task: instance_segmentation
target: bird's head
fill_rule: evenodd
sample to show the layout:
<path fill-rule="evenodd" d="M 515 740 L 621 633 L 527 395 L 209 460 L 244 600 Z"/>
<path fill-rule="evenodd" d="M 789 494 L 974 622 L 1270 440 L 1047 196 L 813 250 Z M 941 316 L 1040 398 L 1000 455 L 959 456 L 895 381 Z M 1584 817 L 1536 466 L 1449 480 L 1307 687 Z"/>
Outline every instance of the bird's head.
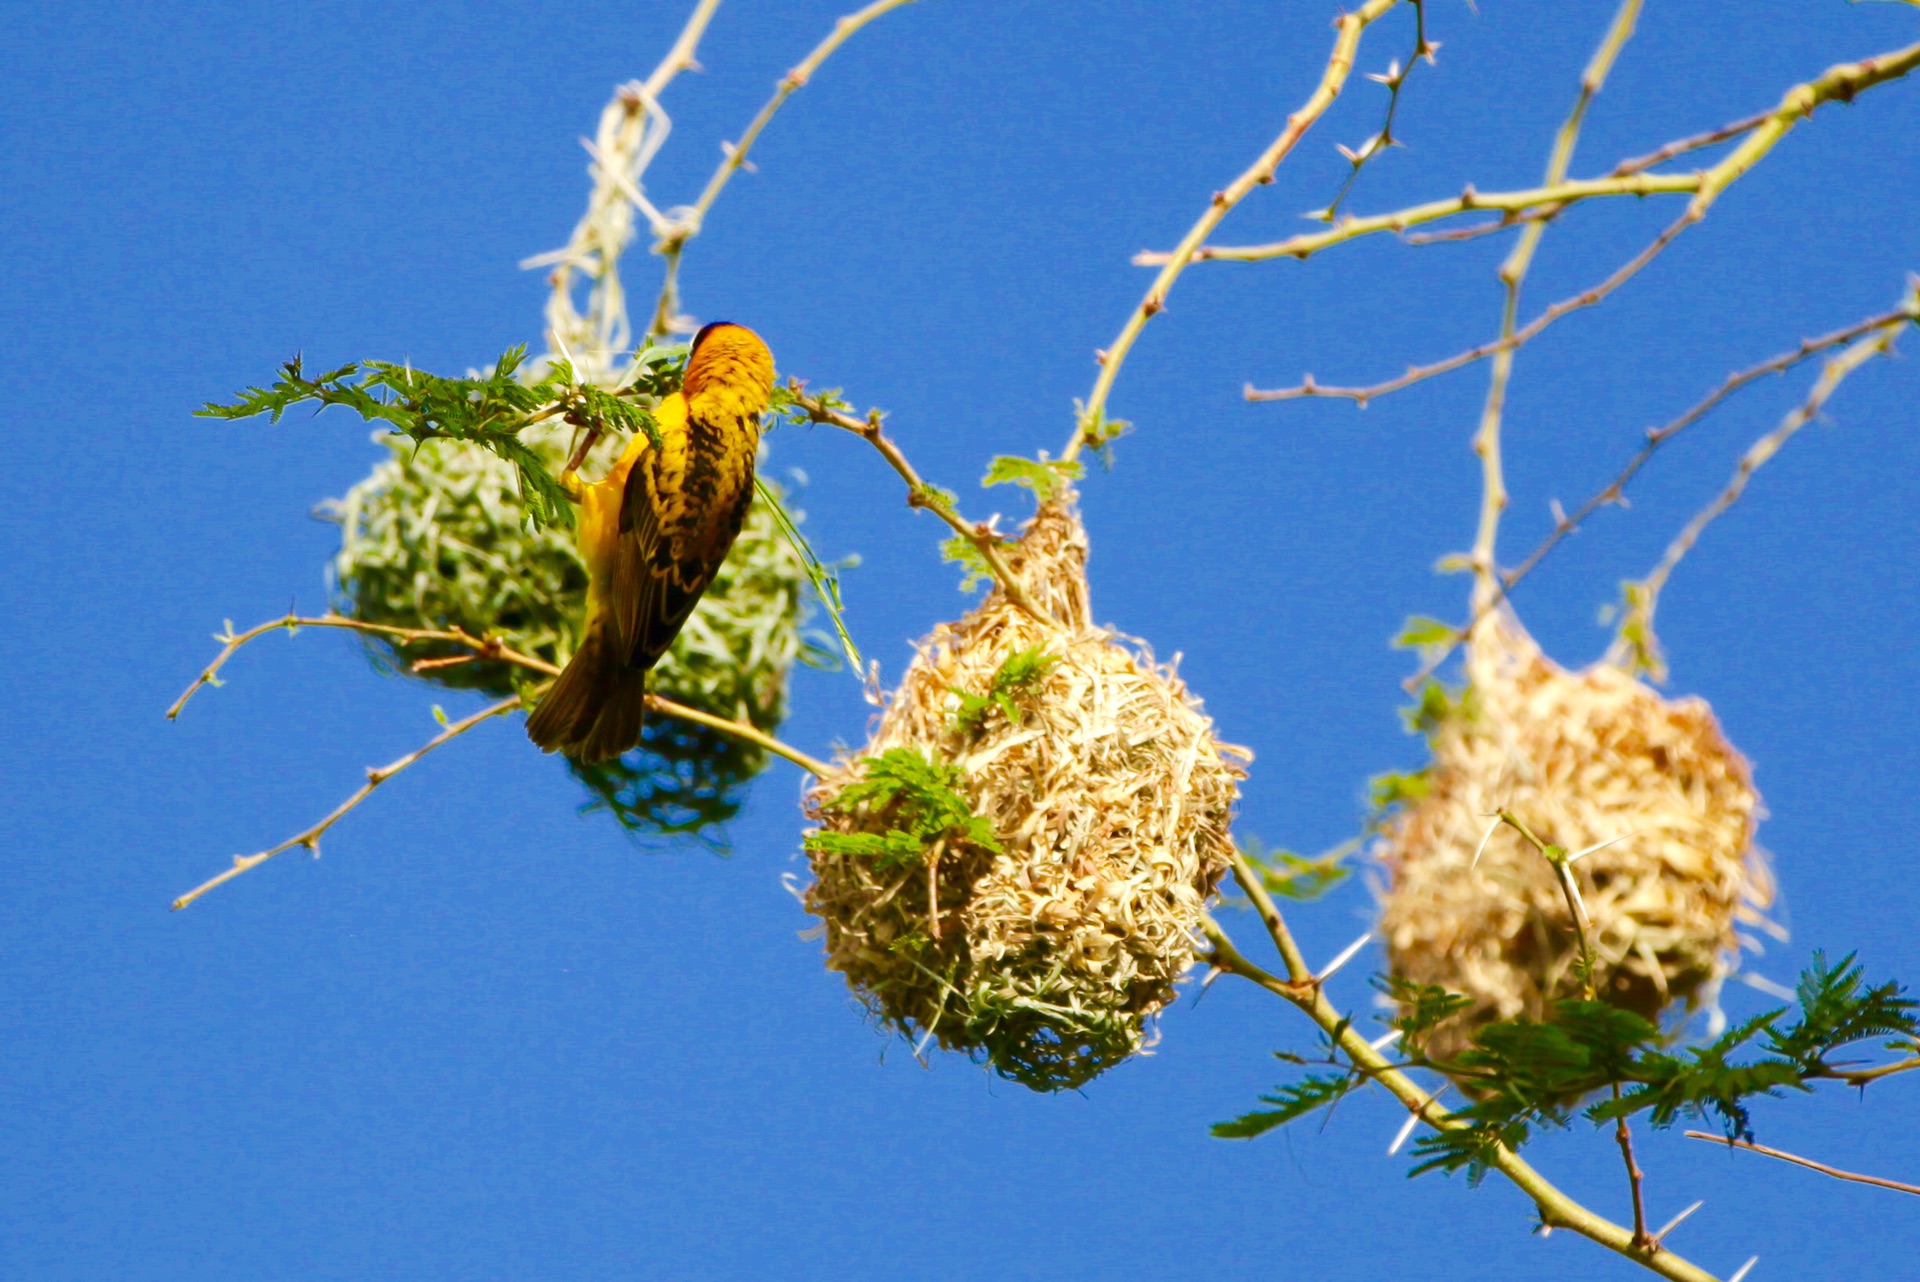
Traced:
<path fill-rule="evenodd" d="M 749 328 L 728 322 L 714 322 L 702 328 L 692 342 L 684 377 L 683 392 L 696 415 L 707 404 L 756 418 L 768 408 L 775 375 L 773 357 L 765 342 Z"/>

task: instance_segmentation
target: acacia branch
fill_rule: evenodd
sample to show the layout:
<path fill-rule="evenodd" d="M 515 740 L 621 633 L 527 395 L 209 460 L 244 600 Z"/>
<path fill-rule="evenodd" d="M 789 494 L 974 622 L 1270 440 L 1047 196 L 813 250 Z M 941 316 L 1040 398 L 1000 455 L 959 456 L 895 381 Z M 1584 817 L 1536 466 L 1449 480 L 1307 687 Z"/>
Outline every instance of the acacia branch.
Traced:
<path fill-rule="evenodd" d="M 646 696 L 647 710 L 706 727 L 759 747 L 791 762 L 819 778 L 824 778 L 831 772 L 828 765 L 743 721 L 724 718 L 677 702 L 649 692 Z"/>
<path fill-rule="evenodd" d="M 1743 1149 L 1809 1168 L 1837 1179 L 1880 1187 L 1920 1196 L 1920 1186 L 1842 1170 L 1820 1162 L 1746 1140 L 1688 1129 L 1684 1134 L 1686 1138 L 1722 1144 L 1731 1149 Z"/>
<path fill-rule="evenodd" d="M 1501 326 L 1502 350 L 1494 357 L 1488 390 L 1473 447 L 1482 464 L 1483 492 L 1475 543 L 1470 558 L 1474 576 L 1472 605 L 1477 611 L 1493 600 L 1498 588 L 1495 572 L 1498 524 L 1509 500 L 1504 483 L 1501 440 L 1504 406 L 1514 358 L 1520 291 L 1547 224 L 1543 221 L 1530 222 L 1498 272 L 1505 294 Z M 1565 180 L 1589 104 L 1600 91 L 1619 53 L 1633 33 L 1642 0 L 1623 0 L 1583 75 L 1575 103 L 1556 137 L 1544 180 L 1549 186 Z"/>
<path fill-rule="evenodd" d="M 1620 162 L 1607 177 L 1616 179 L 1636 175 L 1683 154 L 1724 142 L 1750 131 L 1766 121 L 1768 113 L 1762 112 L 1724 126 L 1666 144 L 1653 152 Z M 1497 220 L 1461 229 L 1437 232 L 1404 234 L 1403 239 L 1412 245 L 1465 241 L 1503 232 L 1530 221 L 1551 221 L 1575 201 L 1549 201 L 1519 209 L 1510 208 Z M 1600 196 L 1614 193 L 1601 189 L 1590 194 Z M 1213 256 L 1206 249 L 1202 255 Z"/>
<path fill-rule="evenodd" d="M 1385 74 L 1369 74 L 1366 78 L 1382 85 L 1389 90 L 1389 99 L 1381 128 L 1355 151 L 1339 145 L 1338 149 L 1350 164 L 1350 171 L 1326 208 L 1315 216 L 1324 222 L 1333 223 L 1340 206 L 1356 184 L 1363 169 L 1372 161 L 1399 143 L 1392 133 L 1403 89 L 1415 65 L 1423 58 L 1432 66 L 1439 45 L 1428 40 L 1426 33 L 1424 0 L 1408 0 L 1414 12 L 1415 30 L 1414 46 L 1404 67 L 1396 58 Z"/>
<path fill-rule="evenodd" d="M 691 208 L 675 212 L 679 220 L 654 248 L 665 260 L 663 281 L 648 332 L 655 337 L 667 335 L 676 320 L 678 274 L 686 244 L 701 232 L 705 218 L 729 180 L 742 168 L 751 168 L 746 157 L 765 127 L 793 93 L 805 86 L 826 60 L 849 38 L 877 18 L 914 0 L 876 0 L 866 7 L 837 19 L 830 34 L 778 82 L 774 94 L 759 110 L 736 142 L 723 143 L 723 158 Z"/>
<path fill-rule="evenodd" d="M 1562 205 L 1547 205 L 1508 213 L 1494 221 L 1451 230 L 1405 234 L 1401 238 L 1406 244 L 1414 246 L 1472 240 L 1499 233 L 1536 221 L 1552 221 L 1568 206 Z"/>
<path fill-rule="evenodd" d="M 1637 255 L 1595 287 L 1556 304 L 1520 330 L 1431 364 L 1410 366 L 1401 376 L 1368 386 L 1338 387 L 1319 384 L 1309 375 L 1297 386 L 1272 390 L 1245 388 L 1247 400 L 1289 400 L 1312 396 L 1347 398 L 1363 406 L 1374 398 L 1521 346 L 1563 316 L 1601 301 L 1654 258 L 1685 229 L 1702 220 L 1723 191 L 1761 161 L 1794 127 L 1825 103 L 1850 100 L 1868 89 L 1905 76 L 1920 64 L 1920 42 L 1901 49 L 1832 68 L 1814 80 L 1793 87 L 1745 133 L 1743 141 L 1718 162 L 1694 175 L 1673 177 L 1682 185 L 1675 189 L 1693 191 L 1686 212 Z M 1655 175 L 1629 174 L 1595 181 L 1604 187 L 1592 194 L 1612 194 L 1604 185 L 1660 177 Z M 1276 250 L 1278 246 L 1246 247 L 1245 251 Z M 1220 248 L 1212 257 L 1243 253 Z M 1458 200 L 1435 205 L 1459 205 Z"/>
<path fill-rule="evenodd" d="M 165 712 L 166 719 L 175 720 L 193 695 L 206 685 L 219 685 L 218 674 L 234 653 L 247 643 L 276 630 L 285 629 L 290 635 L 305 627 L 342 629 L 387 637 L 403 645 L 430 642 L 452 643 L 468 648 L 475 658 L 496 660 L 550 676 L 558 675 L 559 668 L 543 659 L 513 650 L 494 638 L 477 638 L 461 629 L 433 630 L 369 623 L 331 612 L 325 615 L 305 617 L 290 613 L 235 635 L 230 625 L 213 639 L 224 643 L 221 651 Z M 427 670 L 415 663 L 415 672 Z"/>
<path fill-rule="evenodd" d="M 1620 177 L 1643 172 L 1680 155 L 1721 143 L 1749 132 L 1765 123 L 1771 113 L 1761 112 L 1720 127 L 1668 143 L 1648 154 L 1620 162 L 1612 172 L 1612 176 Z"/>
<path fill-rule="evenodd" d="M 469 661 L 499 661 L 548 677 L 557 676 L 562 669 L 541 657 L 516 651 L 494 637 L 476 637 L 462 629 L 420 629 L 366 622 L 332 612 L 325 615 L 306 617 L 290 614 L 236 634 L 230 627 L 214 638 L 224 644 L 220 652 L 166 712 L 167 719 L 175 719 L 195 693 L 206 685 L 219 685 L 218 673 L 241 646 L 274 631 L 284 629 L 291 634 L 304 627 L 341 629 L 388 638 L 401 645 L 435 642 L 462 646 L 470 652 L 466 655 L 416 660 L 408 668 L 415 675 Z M 654 694 L 647 694 L 647 705 L 653 712 L 713 729 L 782 757 L 820 777 L 830 769 L 824 763 L 762 731 L 746 721 L 721 717 Z"/>
<path fill-rule="evenodd" d="M 171 907 L 175 911 L 182 909 L 207 892 L 286 850 L 299 846 L 317 853 L 321 836 L 337 822 L 367 799 L 379 785 L 441 746 L 485 721 L 520 707 L 520 698 L 516 695 L 502 700 L 444 728 L 440 733 L 419 748 L 383 767 L 368 769 L 366 783 L 316 824 L 277 845 L 252 855 L 235 857 L 233 866 L 173 901 Z"/>
<path fill-rule="evenodd" d="M 1302 956 L 1281 914 L 1262 889 L 1254 900 L 1270 936 L 1296 979 L 1285 981 L 1247 960 L 1216 925 L 1208 922 L 1205 930 L 1213 948 L 1206 958 L 1220 971 L 1240 976 L 1282 997 L 1307 1014 L 1347 1056 L 1357 1072 L 1385 1088 L 1415 1117 L 1437 1130 L 1460 1130 L 1468 1124 L 1455 1118 L 1395 1064 L 1371 1046 L 1313 981 L 1303 961 L 1295 972 L 1292 959 Z M 1717 1282 L 1713 1275 L 1648 1239 L 1648 1245 L 1637 1241 L 1635 1231 L 1599 1216 L 1561 1191 L 1510 1148 L 1495 1141 L 1488 1150 L 1487 1165 L 1502 1174 L 1533 1201 L 1543 1225 L 1574 1231 L 1674 1282 Z M 1237 856 L 1234 873 L 1251 897 L 1259 884 L 1257 874 Z"/>
<path fill-rule="evenodd" d="M 847 413 L 820 397 L 808 395 L 799 379 L 789 379 L 788 385 L 796 405 L 804 411 L 810 421 L 840 428 L 869 441 L 906 484 L 908 506 L 932 511 L 978 551 L 1006 598 L 1037 620 L 1051 624 L 1057 622 L 1036 606 L 1006 560 L 1001 536 L 987 523 L 966 521 L 946 495 L 924 481 L 896 443 L 883 430 L 884 415 L 877 409 L 860 418 Z"/>
<path fill-rule="evenodd" d="M 1410 229 L 1465 213 L 1498 212 L 1515 217 L 1543 218 L 1579 201 L 1604 197 L 1691 194 L 1700 188 L 1700 173 L 1679 174 L 1641 174 L 1593 179 L 1549 181 L 1537 187 L 1501 192 L 1482 192 L 1469 185 L 1456 197 L 1428 202 L 1383 214 L 1366 216 L 1348 215 L 1326 231 L 1300 234 L 1267 246 L 1205 246 L 1193 252 L 1194 261 L 1253 262 L 1281 258 L 1305 260 L 1328 249 L 1378 233 L 1404 233 Z M 1142 251 L 1131 260 L 1137 265 L 1150 266 L 1169 262 L 1175 254 L 1159 251 Z"/>
<path fill-rule="evenodd" d="M 1410 365 L 1402 375 L 1373 385 L 1352 387 L 1318 384 L 1310 373 L 1301 383 L 1289 388 L 1265 390 L 1246 385 L 1242 394 L 1251 402 L 1281 401 L 1314 397 L 1351 399 L 1362 409 L 1375 398 L 1523 346 L 1557 321 L 1572 312 L 1596 305 L 1638 273 L 1698 218 L 1689 210 L 1664 230 L 1645 248 L 1599 283 L 1580 293 L 1556 302 L 1527 324 L 1500 337 L 1426 365 Z"/>
<path fill-rule="evenodd" d="M 1233 858 L 1232 871 L 1235 879 L 1254 906 L 1264 926 L 1281 954 L 1291 980 L 1298 985 L 1311 981 L 1312 971 L 1293 939 L 1275 902 L 1267 891 L 1258 871 L 1253 868 L 1243 853 L 1236 848 Z"/>
<path fill-rule="evenodd" d="M 1118 372 L 1146 323 L 1165 308 L 1167 295 L 1205 240 L 1235 206 L 1257 186 L 1272 183 L 1278 165 L 1338 96 L 1350 73 L 1363 31 L 1395 6 L 1399 0 L 1370 0 L 1355 11 L 1341 15 L 1335 24 L 1338 33 L 1323 78 L 1305 104 L 1288 118 L 1285 128 L 1253 164 L 1224 189 L 1213 194 L 1210 203 L 1172 253 L 1110 347 L 1099 355 L 1100 372 L 1076 423 L 1074 433 L 1060 457 L 1071 462 L 1087 444 L 1100 444 L 1087 438 L 1104 421 L 1105 409 Z"/>
<path fill-rule="evenodd" d="M 699 0 L 672 46 L 645 83 L 648 93 L 657 96 L 679 73 L 696 68 L 695 54 L 699 43 L 721 0 Z"/>
<path fill-rule="evenodd" d="M 1592 927 L 1571 866 L 1580 855 L 1569 855 L 1564 848 L 1545 842 L 1509 810 L 1497 811 L 1497 821 L 1517 831 L 1551 866 L 1561 889 L 1575 930 L 1580 951 L 1582 992 L 1588 1002 L 1598 1002 L 1597 958 L 1591 940 Z M 1635 1157 L 1630 1126 L 1625 1115 L 1615 1117 L 1615 1140 L 1621 1152 L 1629 1183 L 1633 1219 L 1632 1242 L 1635 1248 L 1646 1251 L 1658 1250 L 1659 1240 L 1647 1230 L 1644 1196 L 1644 1174 Z M 1616 1103 L 1623 1097 L 1620 1083 L 1611 1084 L 1611 1096 Z"/>
<path fill-rule="evenodd" d="M 1637 1163 L 1632 1142 L 1630 1126 L 1624 1116 L 1615 1118 L 1615 1135 L 1629 1179 L 1633 1217 L 1632 1239 L 1635 1246 L 1642 1249 L 1658 1249 L 1658 1239 L 1647 1230 L 1643 1187 L 1644 1173 Z M 1612 1085 L 1612 1095 L 1615 1102 L 1621 1100 L 1622 1094 L 1619 1083 Z"/>
<path fill-rule="evenodd" d="M 513 650 L 492 638 L 476 638 L 462 629 L 416 629 L 365 622 L 331 613 L 316 617 L 284 616 L 235 635 L 230 626 L 218 637 L 224 648 L 165 713 L 169 719 L 175 719 L 191 697 L 204 686 L 218 683 L 218 673 L 235 652 L 254 639 L 281 628 L 294 633 L 301 627 L 337 628 L 386 637 L 403 645 L 427 642 L 449 643 L 467 647 L 470 659 L 505 662 L 551 678 L 561 670 L 544 659 Z M 367 799 L 379 785 L 441 746 L 487 720 L 522 706 L 517 694 L 450 725 L 423 746 L 384 767 L 368 770 L 366 783 L 314 826 L 275 846 L 252 855 L 235 857 L 233 866 L 172 902 L 176 911 L 225 882 L 296 846 L 317 852 L 322 834 Z M 648 710 L 715 730 L 782 757 L 822 778 L 829 767 L 746 722 L 719 717 L 653 694 L 646 695 Z M 459 662 L 459 657 L 416 661 L 411 668 L 417 674 Z"/>
<path fill-rule="evenodd" d="M 1911 1057 L 1906 1059 L 1865 1069 L 1832 1069 L 1811 1075 L 1827 1077 L 1857 1088 L 1863 1088 L 1870 1083 L 1894 1075 L 1920 1069 L 1920 1057 Z"/>

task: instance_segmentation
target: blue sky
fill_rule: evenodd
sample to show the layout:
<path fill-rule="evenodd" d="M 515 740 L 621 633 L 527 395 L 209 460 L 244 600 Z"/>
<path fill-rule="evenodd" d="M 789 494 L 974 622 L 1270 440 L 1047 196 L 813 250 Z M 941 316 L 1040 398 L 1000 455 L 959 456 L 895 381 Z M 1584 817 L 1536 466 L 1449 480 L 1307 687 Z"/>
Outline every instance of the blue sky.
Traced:
<path fill-rule="evenodd" d="M 758 783 L 724 858 L 693 844 L 636 849 L 509 725 L 491 726 L 401 779 L 336 831 L 322 860 L 280 859 L 174 916 L 165 905 L 228 859 L 289 835 L 432 730 L 433 692 L 376 675 L 343 637 L 269 638 L 175 726 L 160 719 L 220 627 L 321 604 L 334 530 L 308 516 L 379 457 L 356 420 L 219 425 L 189 415 L 301 350 L 320 363 L 377 355 L 456 372 L 539 335 L 542 280 L 515 262 L 563 242 L 587 190 L 580 147 L 613 85 L 649 71 L 681 21 L 681 5 L 567 5 L 46 6 L 9 19 L 0 92 L 12 461 L 1 483 L 6 893 L 0 900 L 0 1273 L 32 1278 L 1327 1277 L 1640 1277 L 1570 1234 L 1537 1241 L 1511 1188 L 1405 1175 L 1388 1100 L 1349 1100 L 1329 1124 L 1239 1145 L 1206 1136 L 1284 1072 L 1266 1053 L 1309 1044 L 1299 1017 L 1227 982 L 1168 1013 L 1157 1052 L 1065 1097 L 1041 1098 L 951 1058 L 924 1068 L 865 1024 L 780 881 L 797 870 L 797 772 L 779 764 Z M 1062 5 L 925 0 L 862 32 L 780 116 L 686 258 L 686 307 L 754 325 L 790 372 L 885 408 L 915 463 L 982 513 L 1021 501 L 971 488 L 991 454 L 1056 448 L 1146 276 L 1129 256 L 1171 243 L 1307 94 L 1331 41 L 1323 1 Z M 1459 615 L 1463 587 L 1430 567 L 1471 540 L 1478 481 L 1467 445 L 1485 383 L 1474 369 L 1374 404 L 1245 405 L 1241 383 L 1375 378 L 1493 335 L 1499 240 L 1415 249 L 1379 238 L 1306 263 L 1196 266 L 1125 367 L 1111 408 L 1138 428 L 1085 490 L 1096 614 L 1173 655 L 1228 737 L 1256 750 L 1241 829 L 1308 850 L 1354 831 L 1368 775 L 1421 760 L 1394 713 L 1408 661 L 1385 644 L 1408 613 Z M 1857 950 L 1873 972 L 1920 979 L 1913 876 L 1920 374 L 1910 359 L 1864 369 L 1678 571 L 1661 615 L 1676 692 L 1706 695 L 1757 770 L 1793 940 L 1761 965 L 1787 979 L 1812 949 Z M 1522 352 L 1509 413 L 1510 561 L 1623 462 L 1639 438 L 1736 368 L 1892 304 L 1920 259 L 1920 82 L 1818 114 L 1633 285 Z M 1407 88 L 1397 150 L 1363 176 L 1354 209 L 1533 182 L 1611 5 L 1433 2 L 1440 58 Z M 1759 109 L 1826 66 L 1920 38 L 1910 6 L 1652 4 L 1585 131 L 1576 173 Z M 1911 1202 L 1658 1134 L 1642 1141 L 1653 1217 L 1707 1199 L 1673 1244 L 1722 1275 L 1759 1253 L 1755 1279 L 1886 1274 L 1920 1252 Z M 1805 389 L 1806 372 L 1763 382 L 1692 432 L 1518 593 L 1527 623 L 1558 658 L 1584 663 L 1606 643 L 1595 617 Z M 845 585 L 853 627 L 892 677 L 913 638 L 961 609 L 932 518 L 907 513 L 878 459 L 843 434 L 781 432 L 773 459 L 804 470 L 815 545 L 864 559 Z M 669 101 L 676 131 L 649 178 L 663 203 L 687 201 L 781 73 L 824 33 L 840 5 L 729 0 Z M 1920 1095 L 1899 1081 L 1761 1108 L 1760 1138 L 1844 1166 L 1913 1180 Z M 1359 81 L 1271 187 L 1233 214 L 1225 240 L 1282 236 L 1329 196 L 1385 97 Z M 1528 293 L 1538 304 L 1579 290 L 1640 246 L 1674 206 L 1577 209 L 1548 235 Z M 801 673 L 787 737 L 816 752 L 859 740 L 868 712 L 847 675 Z M 1546 1171 L 1616 1219 L 1626 1213 L 1611 1142 L 1583 1127 L 1540 1146 Z M 1330 955 L 1363 929 L 1372 900 L 1358 881 L 1294 917 L 1309 955 Z M 1359 69 L 1378 72 L 1412 42 L 1404 14 L 1368 38 Z M 1335 996 L 1366 1012 L 1359 968 Z"/>

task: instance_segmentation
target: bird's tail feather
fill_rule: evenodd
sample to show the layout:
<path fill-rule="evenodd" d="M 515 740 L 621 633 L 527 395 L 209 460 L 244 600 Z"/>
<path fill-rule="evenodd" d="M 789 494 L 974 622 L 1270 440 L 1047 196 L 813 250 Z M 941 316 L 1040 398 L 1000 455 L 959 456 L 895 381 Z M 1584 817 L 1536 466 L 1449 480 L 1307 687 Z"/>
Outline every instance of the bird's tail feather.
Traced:
<path fill-rule="evenodd" d="M 629 666 L 604 621 L 590 623 L 581 646 L 526 722 L 529 738 L 544 751 L 559 751 L 584 763 L 610 760 L 639 744 L 644 719 L 646 670 Z"/>

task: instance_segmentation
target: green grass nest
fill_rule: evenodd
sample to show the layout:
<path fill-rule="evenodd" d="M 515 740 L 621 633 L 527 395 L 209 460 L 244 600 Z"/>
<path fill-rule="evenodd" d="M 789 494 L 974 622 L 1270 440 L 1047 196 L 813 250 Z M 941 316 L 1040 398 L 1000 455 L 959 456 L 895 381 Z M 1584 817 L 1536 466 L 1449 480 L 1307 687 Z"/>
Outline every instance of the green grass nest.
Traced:
<path fill-rule="evenodd" d="M 530 527 L 512 467 L 486 451 L 452 442 L 414 443 L 379 435 L 392 454 L 324 512 L 341 526 L 342 543 L 331 570 L 337 610 L 365 622 L 423 629 L 458 628 L 563 666 L 578 644 L 585 613 L 586 573 L 570 530 Z M 810 606 L 808 570 L 799 552 L 780 535 L 774 514 L 757 498 L 730 556 L 648 684 L 662 696 L 722 717 L 742 719 L 771 734 L 786 716 L 788 678 L 796 662 L 825 667 L 835 659 L 805 628 Z M 743 785 L 767 765 L 765 751 L 717 732 L 667 717 L 652 717 L 640 748 L 609 764 L 568 766 L 591 793 L 586 809 L 610 812 L 628 831 L 645 834 L 702 832 L 738 813 Z M 532 674 L 501 662 L 473 661 L 416 674 L 433 685 L 503 696 L 525 685 Z M 403 649 L 369 635 L 368 650 L 384 669 L 410 675 L 414 660 L 463 654 L 457 645 L 412 644 Z M 568 429 L 534 430 L 525 436 L 557 473 L 568 445 Z"/>

